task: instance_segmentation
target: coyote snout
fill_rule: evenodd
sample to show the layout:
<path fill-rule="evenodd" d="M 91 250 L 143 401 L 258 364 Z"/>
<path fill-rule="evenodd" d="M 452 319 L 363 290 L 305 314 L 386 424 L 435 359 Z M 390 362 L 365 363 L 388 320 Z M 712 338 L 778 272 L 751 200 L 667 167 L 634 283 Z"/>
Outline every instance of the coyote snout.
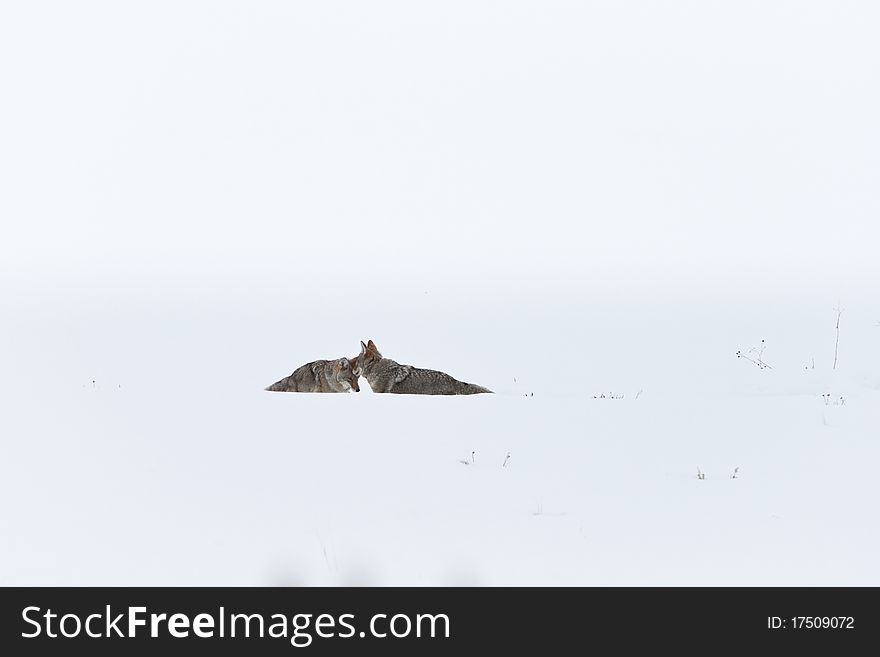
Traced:
<path fill-rule="evenodd" d="M 360 391 L 358 380 L 360 372 L 352 364 L 348 358 L 341 358 L 333 362 L 333 365 L 336 379 L 342 386 L 347 388 L 356 392 Z"/>

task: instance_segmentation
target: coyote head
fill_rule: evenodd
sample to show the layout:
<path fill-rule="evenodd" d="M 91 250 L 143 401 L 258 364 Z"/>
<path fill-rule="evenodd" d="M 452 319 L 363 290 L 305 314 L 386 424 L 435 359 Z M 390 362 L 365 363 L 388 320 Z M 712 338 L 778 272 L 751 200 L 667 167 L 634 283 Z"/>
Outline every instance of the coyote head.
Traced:
<path fill-rule="evenodd" d="M 359 393 L 359 386 L 358 382 L 359 370 L 357 372 L 348 358 L 341 358 L 333 362 L 332 369 L 333 376 L 338 383 L 348 390 L 353 390 Z"/>
<path fill-rule="evenodd" d="M 364 373 L 375 363 L 382 359 L 382 355 L 377 348 L 373 341 L 369 340 L 366 344 L 361 340 L 361 352 L 356 358 L 357 366 L 359 373 Z"/>

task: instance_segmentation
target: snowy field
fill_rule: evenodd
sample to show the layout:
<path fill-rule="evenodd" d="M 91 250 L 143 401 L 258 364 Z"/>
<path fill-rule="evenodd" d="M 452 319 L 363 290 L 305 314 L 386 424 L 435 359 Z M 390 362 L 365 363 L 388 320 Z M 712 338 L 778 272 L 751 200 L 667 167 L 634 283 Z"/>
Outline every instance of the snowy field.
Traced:
<path fill-rule="evenodd" d="M 357 321 L 307 302 L 299 313 L 288 303 L 199 304 L 200 295 L 146 305 L 120 299 L 55 315 L 31 306 L 4 328 L 2 517 L 4 584 L 393 584 L 581 585 L 695 584 L 878 584 L 880 530 L 875 522 L 880 448 L 880 307 L 848 305 L 843 313 L 839 368 L 832 372 L 835 314 L 830 303 L 623 303 L 569 292 L 563 299 L 525 295 L 462 307 L 428 289 L 373 310 L 355 303 Z M 261 388 L 312 358 L 357 354 L 358 340 L 370 337 L 400 361 L 437 367 L 496 389 L 495 396 L 427 397 L 371 394 L 364 380 L 360 394 L 317 395 L 266 393 Z M 765 339 L 764 370 L 734 354 Z M 306 320 L 317 316 L 328 318 L 328 327 Z"/>
<path fill-rule="evenodd" d="M 0 19 L 0 585 L 722 585 L 880 585 L 880 257 L 880 78 L 880 4 L 869 2 L 536 2 L 199 2 L 89 2 L 2 3 Z M 367 338 L 398 362 L 439 369 L 497 394 L 438 398 L 372 394 L 320 395 L 267 393 L 262 389 L 312 359 L 354 356 Z"/>

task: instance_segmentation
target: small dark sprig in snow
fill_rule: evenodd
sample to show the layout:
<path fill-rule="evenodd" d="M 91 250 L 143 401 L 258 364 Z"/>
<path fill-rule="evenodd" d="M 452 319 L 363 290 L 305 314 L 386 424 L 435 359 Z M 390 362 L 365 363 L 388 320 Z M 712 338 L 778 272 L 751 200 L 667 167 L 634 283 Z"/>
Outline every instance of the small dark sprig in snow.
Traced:
<path fill-rule="evenodd" d="M 737 358 L 742 358 L 754 364 L 760 369 L 774 369 L 763 360 L 763 354 L 765 347 L 765 340 L 762 338 L 760 347 L 753 347 L 745 352 L 739 349 L 736 353 Z"/>

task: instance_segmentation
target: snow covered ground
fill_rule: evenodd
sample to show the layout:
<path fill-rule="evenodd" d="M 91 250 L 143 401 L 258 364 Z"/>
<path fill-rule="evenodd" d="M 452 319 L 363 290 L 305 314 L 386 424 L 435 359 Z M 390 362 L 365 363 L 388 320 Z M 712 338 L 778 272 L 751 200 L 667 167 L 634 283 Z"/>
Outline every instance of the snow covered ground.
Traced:
<path fill-rule="evenodd" d="M 880 342 L 879 43 L 880 4 L 820 1 L 695 3 L 450 0 L 444 3 L 233 1 L 2 3 L 0 15 L 0 584 L 160 585 L 317 584 L 880 584 Z M 269 394 L 262 389 L 309 360 L 355 354 L 366 338 L 399 362 L 434 368 L 496 390 L 496 395 L 442 398 L 351 394 Z M 834 368 L 836 305 L 842 306 L 838 365 Z M 761 351 L 765 369 L 735 355 Z"/>
<path fill-rule="evenodd" d="M 462 306 L 424 289 L 372 310 L 364 303 L 324 305 L 235 301 L 200 305 L 197 298 L 140 303 L 120 298 L 58 311 L 4 304 L 13 320 L 4 327 L 2 526 L 2 584 L 603 584 L 878 584 L 880 531 L 876 522 L 880 449 L 880 307 L 848 305 L 843 313 L 839 369 L 832 372 L 835 315 L 830 304 L 636 303 L 567 294 L 560 299 L 530 295 Z M 359 395 L 300 395 L 263 392 L 262 388 L 309 359 L 357 353 L 358 340 L 369 338 L 400 361 L 437 367 L 493 388 L 497 395 L 459 397 L 375 396 L 366 385 Z M 734 354 L 764 339 L 768 369 L 759 369 Z"/>

